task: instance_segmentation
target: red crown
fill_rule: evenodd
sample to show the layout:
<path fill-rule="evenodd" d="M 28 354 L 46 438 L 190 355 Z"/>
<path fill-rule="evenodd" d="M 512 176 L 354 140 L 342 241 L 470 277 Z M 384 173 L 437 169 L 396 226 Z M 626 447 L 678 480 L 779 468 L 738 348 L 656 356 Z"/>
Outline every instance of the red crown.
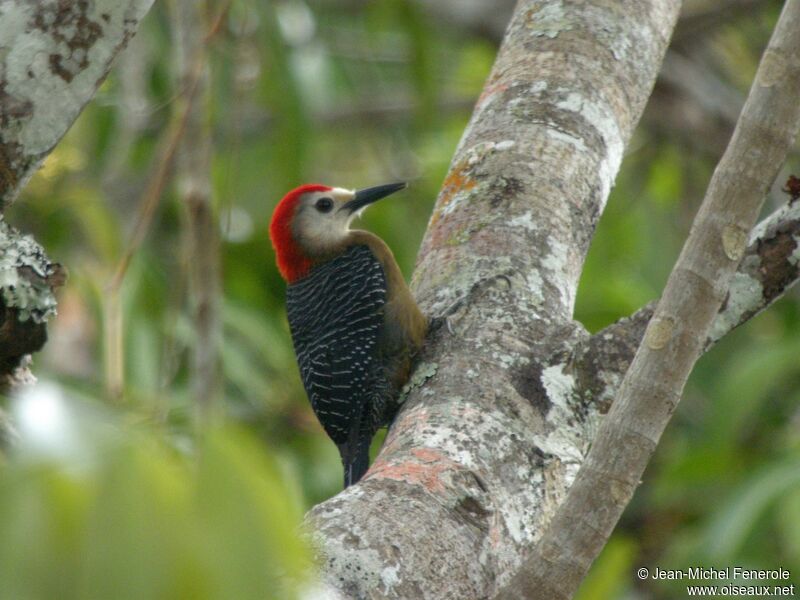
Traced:
<path fill-rule="evenodd" d="M 290 284 L 306 275 L 312 266 L 312 261 L 303 252 L 294 239 L 291 226 L 299 199 L 304 193 L 320 191 L 331 191 L 331 187 L 319 184 L 306 184 L 292 190 L 283 197 L 274 210 L 270 225 L 270 237 L 276 253 L 276 260 L 279 271 L 285 280 Z"/>

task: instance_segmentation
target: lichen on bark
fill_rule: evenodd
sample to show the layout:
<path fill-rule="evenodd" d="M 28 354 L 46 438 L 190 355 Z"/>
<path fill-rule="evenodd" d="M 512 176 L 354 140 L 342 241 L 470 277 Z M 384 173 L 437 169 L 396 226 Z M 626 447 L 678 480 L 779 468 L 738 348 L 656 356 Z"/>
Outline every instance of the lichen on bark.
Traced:
<path fill-rule="evenodd" d="M 32 321 L 38 324 L 44 323 L 56 313 L 56 300 L 52 292 L 62 270 L 61 266 L 50 261 L 43 249 L 30 235 L 23 235 L 9 225 L 0 216 L 0 292 L 4 308 L 17 310 L 19 321 Z"/>
<path fill-rule="evenodd" d="M 10 378 L 18 382 L 21 377 L 17 370 L 26 356 L 40 349 L 46 340 L 46 321 L 56 314 L 56 300 L 52 289 L 64 283 L 65 272 L 59 264 L 51 262 L 40 245 L 29 235 L 23 235 L 9 226 L 0 216 L 0 388 L 11 383 Z"/>

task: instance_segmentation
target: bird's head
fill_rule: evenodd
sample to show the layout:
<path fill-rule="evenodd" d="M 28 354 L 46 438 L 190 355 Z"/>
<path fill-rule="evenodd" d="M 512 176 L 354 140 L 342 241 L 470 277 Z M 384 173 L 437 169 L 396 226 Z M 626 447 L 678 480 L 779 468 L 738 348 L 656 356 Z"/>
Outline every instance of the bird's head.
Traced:
<path fill-rule="evenodd" d="M 406 187 L 406 183 L 393 183 L 355 191 L 316 184 L 309 184 L 298 187 L 286 194 L 275 208 L 270 225 L 270 237 L 275 250 L 278 267 L 285 280 L 290 283 L 305 276 L 315 263 L 335 255 L 342 250 L 350 229 L 351 222 L 370 204 Z"/>

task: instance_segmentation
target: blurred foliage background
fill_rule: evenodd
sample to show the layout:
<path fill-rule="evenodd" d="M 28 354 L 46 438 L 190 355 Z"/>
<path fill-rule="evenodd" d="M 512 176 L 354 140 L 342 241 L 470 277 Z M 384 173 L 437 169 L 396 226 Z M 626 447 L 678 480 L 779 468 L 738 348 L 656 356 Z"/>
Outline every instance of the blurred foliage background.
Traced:
<path fill-rule="evenodd" d="M 220 413 L 239 428 L 198 436 L 194 428 L 191 355 L 198 342 L 190 300 L 186 210 L 180 187 L 170 177 L 112 304 L 109 291 L 160 165 L 188 91 L 176 74 L 173 3 L 159 1 L 95 98 L 5 217 L 16 227 L 31 232 L 70 273 L 45 350 L 34 358 L 39 385 L 3 402 L 19 430 L 20 442 L 0 459 L 0 598 L 240 598 L 291 597 L 309 562 L 296 529 L 303 511 L 341 489 L 339 458 L 309 409 L 297 373 L 283 307 L 284 289 L 266 233 L 272 208 L 287 190 L 305 181 L 357 187 L 409 179 L 409 192 L 367 213 L 364 225 L 388 241 L 408 277 L 445 170 L 494 58 L 501 31 L 490 23 L 514 2 L 468 3 L 478 17 L 456 3 L 401 0 L 237 0 L 208 2 L 204 64 L 210 79 L 198 101 L 212 141 L 210 180 L 221 251 L 220 336 L 213 338 L 220 358 Z M 685 584 L 636 580 L 635 568 L 706 566 L 785 567 L 800 575 L 800 300 L 796 290 L 703 356 L 634 501 L 581 591 L 581 598 L 682 598 Z M 578 297 L 577 317 L 595 331 L 658 297 L 730 132 L 780 8 L 777 1 L 688 1 L 647 113 L 632 141 L 588 259 Z M 799 163 L 793 155 L 767 203 L 769 211 L 786 201 L 779 185 Z"/>

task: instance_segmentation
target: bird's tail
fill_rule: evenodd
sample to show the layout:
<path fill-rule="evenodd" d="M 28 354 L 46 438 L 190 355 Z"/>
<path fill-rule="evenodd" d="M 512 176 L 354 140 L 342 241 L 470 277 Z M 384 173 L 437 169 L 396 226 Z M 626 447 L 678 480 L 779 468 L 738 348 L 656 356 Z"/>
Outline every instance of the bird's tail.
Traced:
<path fill-rule="evenodd" d="M 344 488 L 348 487 L 353 484 L 358 482 L 366 472 L 369 466 L 369 439 L 365 440 L 360 440 L 355 444 L 342 444 L 339 448 L 341 454 L 344 470 Z"/>

